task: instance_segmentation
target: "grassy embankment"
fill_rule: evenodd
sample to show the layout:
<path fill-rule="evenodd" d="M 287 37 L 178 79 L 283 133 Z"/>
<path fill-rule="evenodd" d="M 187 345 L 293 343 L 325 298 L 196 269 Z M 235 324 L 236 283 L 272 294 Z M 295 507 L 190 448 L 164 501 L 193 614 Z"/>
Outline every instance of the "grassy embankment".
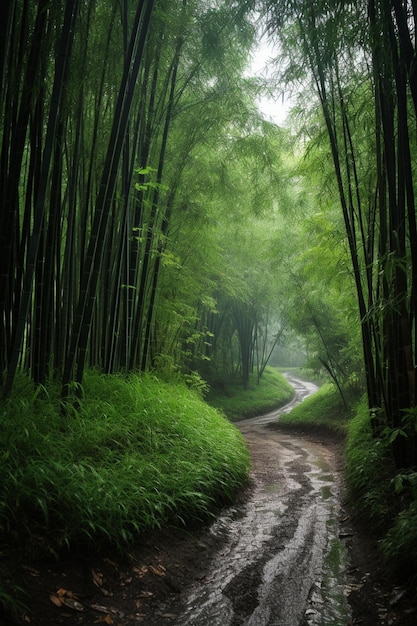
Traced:
<path fill-rule="evenodd" d="M 385 431 L 376 439 L 371 432 L 368 407 L 365 400 L 358 405 L 355 417 L 350 421 L 347 448 L 347 475 L 352 494 L 355 499 L 355 504 L 369 527 L 373 528 L 376 536 L 380 538 L 379 545 L 391 571 L 395 571 L 405 582 L 410 583 L 416 596 L 417 576 L 417 472 L 413 470 L 395 470 L 391 454 L 391 445 L 392 437 L 406 435 L 393 431 Z"/>
<path fill-rule="evenodd" d="M 321 431 L 327 432 L 342 436 L 346 435 L 350 416 L 350 412 L 344 405 L 334 385 L 328 382 L 322 385 L 316 393 L 306 399 L 289 413 L 281 416 L 280 421 L 280 425 L 285 428 L 287 427 L 304 431 L 312 430 L 316 432 Z"/>
<path fill-rule="evenodd" d="M 91 373 L 86 377 L 84 396 L 79 409 L 68 420 L 60 416 L 58 390 L 48 390 L 48 397 L 35 396 L 30 385 L 25 385 L 16 396 L 1 407 L 3 416 L 0 426 L 1 473 L 0 522 L 5 530 L 17 534 L 21 542 L 47 533 L 49 541 L 58 547 L 80 542 L 111 543 L 122 548 L 136 533 L 168 523 L 203 517 L 220 502 L 230 500 L 245 480 L 248 469 L 248 454 L 239 432 L 214 409 L 183 384 L 164 382 L 150 376 L 132 378 L 104 377 Z"/>
<path fill-rule="evenodd" d="M 0 403 L 0 531 L 0 558 L 6 560 L 11 548 L 15 559 L 81 546 L 96 550 L 103 546 L 124 549 L 143 531 L 167 525 L 206 519 L 217 511 L 220 505 L 231 501 L 247 480 L 249 465 L 248 452 L 240 433 L 222 414 L 202 399 L 200 380 L 194 379 L 196 389 L 190 389 L 178 378 L 167 382 L 151 376 L 125 378 L 101 376 L 92 372 L 86 376 L 83 399 L 78 410 L 65 419 L 60 414 L 59 388 L 53 385 L 37 393 L 26 379 L 19 380 L 12 398 Z M 266 410 L 273 404 L 284 403 L 286 398 L 280 398 L 279 375 L 267 373 L 263 384 L 243 393 L 232 388 L 228 389 L 228 406 L 234 405 L 232 413 L 247 405 L 253 413 L 255 406 Z M 0 575 L 0 606 L 16 609 L 17 593 L 6 586 L 7 562 Z"/>

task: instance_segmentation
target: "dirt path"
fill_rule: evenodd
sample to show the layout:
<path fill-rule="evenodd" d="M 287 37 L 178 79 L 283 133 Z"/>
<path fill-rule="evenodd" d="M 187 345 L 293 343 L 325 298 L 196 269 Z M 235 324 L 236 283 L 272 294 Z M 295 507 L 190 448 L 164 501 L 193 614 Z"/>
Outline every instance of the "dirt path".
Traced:
<path fill-rule="evenodd" d="M 188 595 L 186 602 L 188 608 L 175 623 L 200 626 L 217 624 L 258 626 L 271 624 L 294 625 L 302 624 L 317 625 L 331 624 L 335 626 L 349 623 L 349 608 L 344 595 L 345 583 L 345 549 L 339 538 L 339 487 L 334 452 L 327 447 L 269 429 L 267 420 L 250 420 L 239 425 L 251 451 L 253 488 L 247 501 L 237 509 L 222 516 L 213 526 L 211 532 L 228 535 L 221 553 L 214 559 L 207 577 L 210 582 L 203 587 L 195 586 Z"/>
<path fill-rule="evenodd" d="M 340 470 L 342 454 L 342 443 L 333 441 L 322 442 L 281 431 L 277 427 L 278 411 L 263 417 L 246 420 L 239 425 L 251 452 L 253 469 L 251 486 L 236 505 L 226 510 L 210 527 L 184 531 L 169 529 L 146 536 L 125 560 L 107 554 L 93 559 L 79 557 L 70 563 L 52 564 L 25 572 L 32 594 L 28 619 L 39 626 L 107 623 L 122 626 L 144 625 L 207 626 L 346 626 L 354 623 L 363 626 L 407 626 L 416 623 L 416 615 L 386 580 L 385 573 L 380 569 L 369 538 L 352 525 L 349 515 L 343 507 L 343 488 Z M 314 391 L 315 386 L 292 378 L 297 397 L 280 412 L 285 411 Z M 59 607 L 52 598 L 59 596 L 63 601 Z"/>

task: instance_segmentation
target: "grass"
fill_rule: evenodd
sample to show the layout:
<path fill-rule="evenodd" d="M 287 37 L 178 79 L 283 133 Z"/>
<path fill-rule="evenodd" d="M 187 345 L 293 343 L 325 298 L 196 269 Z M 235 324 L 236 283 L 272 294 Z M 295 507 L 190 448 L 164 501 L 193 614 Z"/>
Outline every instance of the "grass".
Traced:
<path fill-rule="evenodd" d="M 142 531 L 168 524 L 181 524 L 187 521 L 205 518 L 224 502 L 231 501 L 239 488 L 246 482 L 249 468 L 248 452 L 239 432 L 214 409 L 183 384 L 164 382 L 151 376 L 124 378 L 102 376 L 92 372 L 86 376 L 84 395 L 79 411 L 66 420 L 60 416 L 58 392 L 53 386 L 40 398 L 24 380 L 16 396 L 1 404 L 0 445 L 0 525 L 8 541 L 17 543 L 23 550 L 47 547 L 54 550 L 82 545 L 98 547 L 104 543 L 123 549 Z"/>
<path fill-rule="evenodd" d="M 414 586 L 414 594 L 417 583 L 417 471 L 395 471 L 389 437 L 374 437 L 371 432 L 369 413 L 365 397 L 358 405 L 354 417 L 349 424 L 346 454 L 347 460 L 347 475 L 351 498 L 355 503 L 355 508 L 366 524 L 373 528 L 382 554 L 390 568 L 394 572 L 407 583 Z"/>
<path fill-rule="evenodd" d="M 217 388 L 211 390 L 207 397 L 207 401 L 211 406 L 223 411 L 226 416 L 232 421 L 236 421 L 264 413 L 279 407 L 287 403 L 294 396 L 294 391 L 292 387 L 279 371 L 275 368 L 267 367 L 258 383 L 255 375 L 251 375 L 248 389 L 244 390 L 240 380 L 230 380 L 225 382 L 222 389 Z"/>
<path fill-rule="evenodd" d="M 392 506 L 390 482 L 394 472 L 393 464 L 388 445 L 384 445 L 380 437 L 373 437 L 371 429 L 367 402 L 364 397 L 356 408 L 356 412 L 349 424 L 347 445 L 346 450 L 348 484 L 358 512 L 364 515 L 372 524 L 375 530 L 379 530 L 384 526 L 391 515 L 390 511 Z"/>
<path fill-rule="evenodd" d="M 347 427 L 349 416 L 349 412 L 344 405 L 334 385 L 330 383 L 324 383 L 316 393 L 306 399 L 289 413 L 285 414 L 280 417 L 280 425 L 306 430 L 326 430 L 334 433 L 338 435 L 345 435 L 347 431 Z"/>

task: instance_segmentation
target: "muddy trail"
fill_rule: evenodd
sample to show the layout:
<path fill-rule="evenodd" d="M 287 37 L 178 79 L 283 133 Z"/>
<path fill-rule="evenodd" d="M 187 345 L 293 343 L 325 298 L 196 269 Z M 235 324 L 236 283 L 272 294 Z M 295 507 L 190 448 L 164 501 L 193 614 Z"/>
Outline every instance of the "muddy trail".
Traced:
<path fill-rule="evenodd" d="M 274 430 L 274 425 L 282 412 L 288 411 L 316 389 L 314 385 L 291 378 L 297 393 L 292 402 L 284 408 L 264 416 L 238 423 L 251 452 L 253 489 L 245 504 L 224 513 L 211 528 L 211 533 L 226 537 L 226 542 L 220 554 L 214 558 L 207 576 L 209 583 L 191 588 L 186 601 L 187 608 L 175 623 L 183 625 L 207 626 L 217 624 L 236 625 L 339 625 L 350 623 L 350 609 L 345 596 L 346 550 L 340 539 L 340 487 L 334 452 L 326 446 Z"/>
<path fill-rule="evenodd" d="M 144 536 L 126 558 L 100 554 L 93 557 L 79 555 L 71 561 L 25 567 L 22 575 L 31 595 L 25 622 L 42 626 L 65 624 L 83 625 L 102 623 L 130 626 L 141 624 L 152 626 L 346 626 L 354 624 L 365 626 L 409 626 L 416 623 L 417 614 L 407 603 L 404 593 L 389 581 L 376 556 L 372 539 L 356 526 L 344 504 L 342 472 L 343 444 L 339 441 L 291 433 L 279 428 L 279 417 L 316 390 L 315 385 L 288 376 L 296 391 L 293 401 L 280 410 L 238 423 L 250 450 L 252 462 L 251 485 L 234 506 L 227 508 L 209 527 L 181 530 L 170 528 Z"/>

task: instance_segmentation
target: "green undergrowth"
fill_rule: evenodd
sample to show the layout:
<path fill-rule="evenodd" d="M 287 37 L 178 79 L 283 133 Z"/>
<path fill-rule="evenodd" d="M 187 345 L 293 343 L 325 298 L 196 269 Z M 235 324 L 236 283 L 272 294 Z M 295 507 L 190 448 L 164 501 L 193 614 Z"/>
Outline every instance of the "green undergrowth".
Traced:
<path fill-rule="evenodd" d="M 346 434 L 348 421 L 350 413 L 344 404 L 336 388 L 333 384 L 327 382 L 320 387 L 317 392 L 307 398 L 290 412 L 281 416 L 279 422 L 281 426 L 301 429 L 305 431 L 312 430 L 316 431 L 321 430 L 327 431 L 342 436 Z"/>
<path fill-rule="evenodd" d="M 394 470 L 388 447 L 384 445 L 381 439 L 372 437 L 368 406 L 365 398 L 358 406 L 355 415 L 349 425 L 346 451 L 348 484 L 358 512 L 369 519 L 375 531 L 381 530 L 391 515 L 391 493 L 390 483 Z"/>
<path fill-rule="evenodd" d="M 206 399 L 210 405 L 223 411 L 230 420 L 235 421 L 265 413 L 286 404 L 294 396 L 294 389 L 276 368 L 266 367 L 258 385 L 257 376 L 251 374 L 248 389 L 243 389 L 241 380 L 234 380 L 224 381 L 221 385 L 213 386 Z"/>
<path fill-rule="evenodd" d="M 359 404 L 354 418 L 350 422 L 348 432 L 348 442 L 346 451 L 347 467 L 347 476 L 351 499 L 355 504 L 355 508 L 365 524 L 373 529 L 383 556 L 391 570 L 408 582 L 412 581 L 415 589 L 417 582 L 417 471 L 396 471 L 392 460 L 389 433 L 385 436 L 374 437 L 371 430 L 369 412 L 365 398 Z"/>
<path fill-rule="evenodd" d="M 32 385 L 23 381 L 12 398 L 1 404 L 0 441 L 0 526 L 8 542 L 26 551 L 57 550 L 83 545 L 96 549 L 105 544 L 123 550 L 140 532 L 166 525 L 205 519 L 223 503 L 231 501 L 247 479 L 249 468 L 248 452 L 240 433 L 217 411 L 205 403 L 198 394 L 183 384 L 164 382 L 152 376 L 124 378 L 90 373 L 85 378 L 84 397 L 78 410 L 71 410 L 69 418 L 60 416 L 58 390 L 55 386 L 34 394 Z"/>

